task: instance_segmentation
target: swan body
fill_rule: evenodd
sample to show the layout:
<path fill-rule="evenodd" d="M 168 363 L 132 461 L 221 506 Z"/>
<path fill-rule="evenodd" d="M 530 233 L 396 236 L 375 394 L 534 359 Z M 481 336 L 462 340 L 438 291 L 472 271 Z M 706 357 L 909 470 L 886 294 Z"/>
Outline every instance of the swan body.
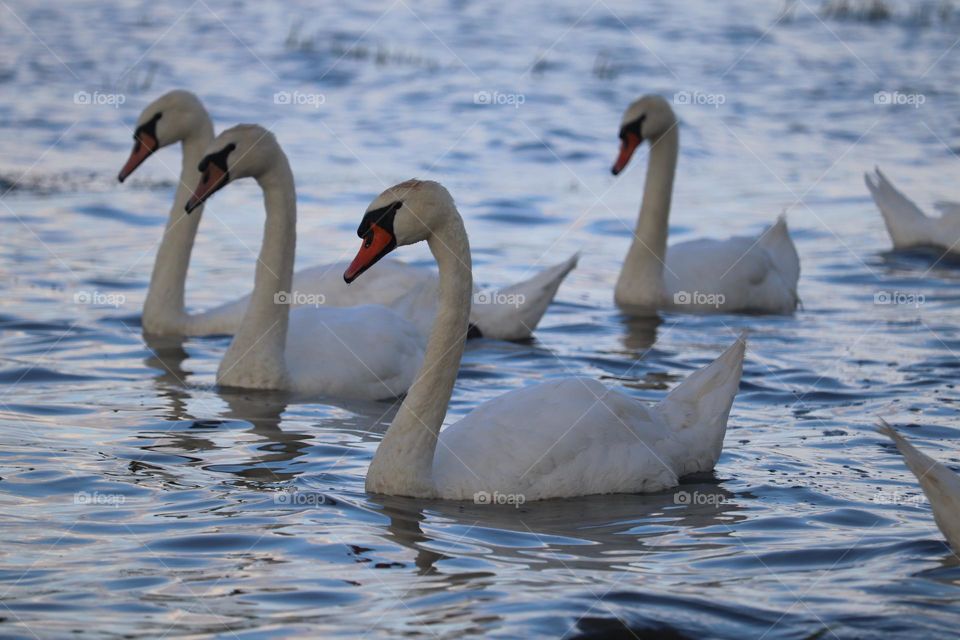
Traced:
<path fill-rule="evenodd" d="M 292 290 L 306 296 L 322 295 L 325 307 L 347 307 L 368 303 L 391 307 L 420 330 L 424 337 L 428 334 L 436 312 L 439 281 L 437 274 L 431 270 L 411 265 L 398 260 L 386 259 L 375 276 L 349 287 L 343 281 L 342 274 L 350 263 L 338 262 L 305 268 L 294 275 Z M 483 337 L 501 340 L 525 340 L 531 336 L 564 279 L 577 265 L 579 254 L 575 254 L 565 261 L 542 270 L 532 277 L 505 288 L 491 292 L 475 288 L 470 320 L 473 329 L 468 337 Z M 193 324 L 207 333 L 232 333 L 249 300 L 248 295 L 208 311 Z"/>
<path fill-rule="evenodd" d="M 892 440 L 902 455 L 907 466 L 918 479 L 919 483 L 930 503 L 936 523 L 954 551 L 960 551 L 960 477 L 944 465 L 916 449 L 908 440 L 882 420 L 878 430 Z"/>
<path fill-rule="evenodd" d="M 449 192 L 435 182 L 409 181 L 386 190 L 371 205 L 358 231 L 365 243 L 344 276 L 350 283 L 386 253 L 377 249 L 426 241 L 439 264 L 439 302 L 422 369 L 378 448 L 367 475 L 368 492 L 456 500 L 477 499 L 479 494 L 521 495 L 525 501 L 620 492 L 652 492 L 675 486 L 682 475 L 712 469 L 721 453 L 727 420 L 740 380 L 745 347 L 742 337 L 713 363 L 690 376 L 657 405 L 651 407 L 589 378 L 558 379 L 519 389 L 484 403 L 464 418 L 441 431 L 463 350 L 462 338 L 469 324 L 465 305 L 472 293 L 468 238 Z"/>
<path fill-rule="evenodd" d="M 713 312 L 720 311 L 746 313 L 791 314 L 798 304 L 796 288 L 799 277 L 799 259 L 790 237 L 785 218 L 781 217 L 758 237 L 739 236 L 723 240 L 701 239 L 675 244 L 667 249 L 663 278 L 665 295 L 661 308 L 672 311 Z"/>
<path fill-rule="evenodd" d="M 933 248 L 960 254 L 960 203 L 943 201 L 936 203 L 935 207 L 941 212 L 941 218 L 929 217 L 912 201 L 897 189 L 877 167 L 874 174 L 865 174 L 865 183 L 883 217 L 887 229 L 896 250 L 903 250 L 917 248 Z"/>
<path fill-rule="evenodd" d="M 264 192 L 266 223 L 263 243 L 257 263 L 254 288 L 245 307 L 243 319 L 218 369 L 217 381 L 220 386 L 253 389 L 285 390 L 304 394 L 366 399 L 383 399 L 403 394 L 412 382 L 423 357 L 423 340 L 417 328 L 391 309 L 378 305 L 337 308 L 303 306 L 292 310 L 283 294 L 292 290 L 296 240 L 296 197 L 294 181 L 286 156 L 271 133 L 256 125 L 239 125 L 221 133 L 211 143 L 200 165 L 201 174 L 192 197 L 185 205 L 187 212 L 193 211 L 228 182 L 245 177 L 254 177 Z"/>
<path fill-rule="evenodd" d="M 184 291 L 191 252 L 200 221 L 202 208 L 187 217 L 184 206 L 199 175 L 197 167 L 214 135 L 213 123 L 201 101 L 191 92 L 176 90 L 163 95 L 145 108 L 138 119 L 133 152 L 118 177 L 121 183 L 158 149 L 180 142 L 183 149 L 181 173 L 165 232 L 158 251 L 142 317 L 143 331 L 153 335 L 234 335 L 239 328 L 250 300 L 249 294 L 202 312 L 187 313 L 184 302 Z M 340 277 L 347 264 L 335 263 L 315 266 L 300 270 L 294 276 L 291 291 L 298 294 L 296 300 L 323 297 L 325 307 L 349 307 L 369 303 L 392 306 L 407 295 L 418 297 L 422 292 L 437 291 L 438 279 L 435 272 L 391 259 L 372 277 L 357 287 L 347 288 Z M 471 321 L 475 328 L 472 334 L 501 340 L 522 340 L 530 337 L 567 274 L 576 266 L 578 255 L 485 298 L 472 309 Z M 421 298 L 426 306 L 401 305 L 398 309 L 426 335 L 437 303 L 426 295 Z"/>
<path fill-rule="evenodd" d="M 633 242 L 627 254 L 615 288 L 615 303 L 629 313 L 645 313 L 664 310 L 678 312 L 791 314 L 798 305 L 797 287 L 800 271 L 799 258 L 783 216 L 758 237 L 736 237 L 724 240 L 697 240 L 666 247 L 668 224 L 679 144 L 678 123 L 670 105 L 660 96 L 644 96 L 630 105 L 623 118 L 620 135 L 622 142 L 620 155 L 613 169 L 614 176 L 621 172 L 643 140 L 650 139 L 651 148 L 644 194 Z"/>
<path fill-rule="evenodd" d="M 473 499 L 475 493 L 521 494 L 528 500 L 612 493 L 647 493 L 675 487 L 682 475 L 712 470 L 721 454 L 727 419 L 740 379 L 744 347 L 741 339 L 696 378 L 688 379 L 657 405 L 649 406 L 589 378 L 568 378 L 525 387 L 489 401 L 441 432 L 432 472 L 441 497 L 452 499 Z"/>

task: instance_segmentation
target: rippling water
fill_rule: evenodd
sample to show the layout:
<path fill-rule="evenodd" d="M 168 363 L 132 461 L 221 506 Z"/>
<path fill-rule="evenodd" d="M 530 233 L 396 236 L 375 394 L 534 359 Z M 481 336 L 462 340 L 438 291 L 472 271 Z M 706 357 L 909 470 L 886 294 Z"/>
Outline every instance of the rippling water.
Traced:
<path fill-rule="evenodd" d="M 784 15 L 778 2 L 405 2 L 328 7 L 313 3 L 81 1 L 64 6 L 9 0 L 0 7 L 0 109 L 3 242 L 0 248 L 0 632 L 5 637 L 210 635 L 230 638 L 338 635 L 495 636 L 852 638 L 950 636 L 960 621 L 960 572 L 899 456 L 871 428 L 882 413 L 941 460 L 956 462 L 957 266 L 923 256 L 895 255 L 860 175 L 876 163 L 925 207 L 940 198 L 960 199 L 956 183 L 960 99 L 956 36 L 960 17 L 918 19 L 905 9 L 884 21 L 820 18 L 812 1 Z M 212 385 L 226 338 L 143 343 L 138 317 L 179 165 L 178 150 L 161 151 L 123 187 L 115 184 L 138 112 L 149 100 L 172 87 L 190 88 L 206 101 L 219 127 L 250 120 L 272 128 L 292 159 L 301 201 L 298 265 L 345 258 L 357 248 L 353 229 L 370 198 L 385 186 L 414 175 L 444 181 L 467 219 L 479 281 L 502 284 L 581 249 L 583 257 L 529 345 L 478 340 L 468 348 L 448 419 L 453 421 L 487 398 L 539 379 L 574 374 L 597 378 L 653 401 L 746 330 L 750 340 L 743 380 L 717 471 L 663 495 L 597 497 L 502 507 L 375 497 L 363 493 L 365 469 L 396 408 L 392 404 L 292 403 L 280 395 L 219 393 Z M 642 156 L 617 180 L 608 175 L 623 106 L 642 92 L 687 93 L 670 240 L 758 232 L 785 208 L 803 264 L 800 311 L 791 318 L 663 316 L 658 324 L 625 319 L 612 307 L 612 288 L 638 207 L 645 163 Z M 256 186 L 241 182 L 208 204 L 187 289 L 191 308 L 206 307 L 248 289 L 263 222 Z M 878 90 L 925 96 L 920 107 L 874 104 Z M 923 304 L 876 305 L 879 292 L 902 293 Z M 315 98 L 276 105 L 279 92 Z"/>

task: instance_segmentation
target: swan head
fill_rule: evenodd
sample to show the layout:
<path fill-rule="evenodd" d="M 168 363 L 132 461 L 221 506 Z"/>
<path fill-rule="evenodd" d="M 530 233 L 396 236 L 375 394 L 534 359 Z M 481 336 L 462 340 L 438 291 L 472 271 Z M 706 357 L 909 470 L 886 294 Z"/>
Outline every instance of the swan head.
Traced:
<path fill-rule="evenodd" d="M 398 246 L 410 245 L 425 240 L 450 220 L 450 211 L 456 211 L 453 199 L 447 189 L 437 182 L 412 179 L 398 184 L 385 190 L 369 205 L 358 228 L 357 234 L 363 241 L 360 250 L 344 274 L 344 281 L 351 282 Z"/>
<path fill-rule="evenodd" d="M 677 120 L 673 110 L 667 100 L 658 95 L 645 95 L 630 104 L 623 115 L 619 133 L 621 144 L 619 155 L 612 168 L 613 175 L 618 175 L 626 166 L 634 153 L 644 140 L 650 140 L 651 144 L 655 144 L 659 138 L 676 126 Z"/>
<path fill-rule="evenodd" d="M 274 135 L 262 126 L 253 124 L 240 124 L 224 131 L 211 142 L 198 166 L 200 177 L 191 197 L 186 204 L 185 209 L 188 214 L 200 206 L 216 192 L 232 181 L 246 177 L 261 178 L 277 165 L 279 155 L 284 155 Z"/>
<path fill-rule="evenodd" d="M 175 90 L 162 95 L 147 106 L 140 114 L 133 134 L 134 146 L 128 159 L 118 175 L 118 179 L 121 183 L 141 165 L 148 157 L 161 148 L 184 140 L 197 131 L 209 127 L 210 119 L 202 103 L 192 92 L 181 90 Z"/>

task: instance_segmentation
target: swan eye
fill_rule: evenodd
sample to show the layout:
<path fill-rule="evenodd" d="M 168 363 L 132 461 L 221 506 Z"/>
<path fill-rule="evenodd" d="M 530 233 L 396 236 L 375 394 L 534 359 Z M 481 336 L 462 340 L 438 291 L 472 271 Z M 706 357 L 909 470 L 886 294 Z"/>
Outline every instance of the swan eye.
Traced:
<path fill-rule="evenodd" d="M 135 150 L 139 150 L 140 146 L 145 138 L 151 141 L 156 146 L 158 146 L 158 138 L 156 132 L 156 128 L 157 122 L 162 118 L 162 112 L 158 112 L 148 121 L 138 127 L 134 132 L 133 136 L 135 143 Z"/>
<path fill-rule="evenodd" d="M 618 136 L 621 141 L 626 141 L 627 135 L 631 133 L 637 136 L 642 142 L 643 137 L 641 132 L 642 124 L 645 119 L 645 114 L 636 119 L 636 120 L 625 125 L 621 128 Z"/>

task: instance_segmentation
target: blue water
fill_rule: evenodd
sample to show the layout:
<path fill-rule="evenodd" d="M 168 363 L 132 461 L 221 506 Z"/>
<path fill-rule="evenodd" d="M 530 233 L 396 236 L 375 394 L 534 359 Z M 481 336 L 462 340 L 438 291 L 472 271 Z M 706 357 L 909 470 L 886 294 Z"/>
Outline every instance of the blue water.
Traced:
<path fill-rule="evenodd" d="M 913 477 L 871 426 L 882 414 L 940 460 L 957 464 L 958 269 L 924 256 L 896 256 L 860 176 L 877 163 L 927 210 L 937 199 L 958 199 L 959 15 L 924 17 L 902 3 L 887 21 L 823 15 L 813 0 L 782 15 L 780 2 L 471 2 L 464 0 L 349 4 L 84 1 L 60 4 L 8 0 L 0 4 L 0 221 L 0 635 L 7 637 L 492 637 L 951 638 L 960 622 L 960 564 L 942 541 Z M 583 255 L 530 344 L 477 341 L 468 348 L 448 418 L 452 422 L 489 397 L 545 377 L 585 374 L 653 402 L 746 330 L 750 348 L 716 473 L 681 486 L 698 504 L 677 504 L 676 494 L 598 497 L 506 507 L 375 497 L 363 492 L 365 469 L 397 406 L 390 403 L 289 403 L 282 395 L 222 393 L 213 385 L 224 337 L 143 342 L 138 317 L 179 168 L 178 150 L 163 150 L 121 187 L 116 182 L 139 110 L 162 92 L 181 86 L 201 95 L 219 127 L 257 121 L 273 130 L 291 158 L 300 198 L 299 266 L 346 258 L 356 250 L 355 226 L 373 194 L 410 176 L 440 180 L 453 192 L 467 221 L 479 281 L 504 284 L 580 250 Z M 759 232 L 784 209 L 802 260 L 801 310 L 789 318 L 664 315 L 657 324 L 623 318 L 612 305 L 612 288 L 639 206 L 646 151 L 616 180 L 610 174 L 622 109 L 644 92 L 702 96 L 681 106 L 681 152 L 670 240 Z M 238 183 L 208 204 L 191 267 L 188 304 L 202 309 L 248 290 L 262 230 L 261 198 L 254 184 Z M 925 96 L 920 107 L 874 104 L 878 90 Z M 879 291 L 922 296 L 923 305 L 875 305 Z M 320 97 L 297 104 L 274 103 L 281 92 Z"/>

